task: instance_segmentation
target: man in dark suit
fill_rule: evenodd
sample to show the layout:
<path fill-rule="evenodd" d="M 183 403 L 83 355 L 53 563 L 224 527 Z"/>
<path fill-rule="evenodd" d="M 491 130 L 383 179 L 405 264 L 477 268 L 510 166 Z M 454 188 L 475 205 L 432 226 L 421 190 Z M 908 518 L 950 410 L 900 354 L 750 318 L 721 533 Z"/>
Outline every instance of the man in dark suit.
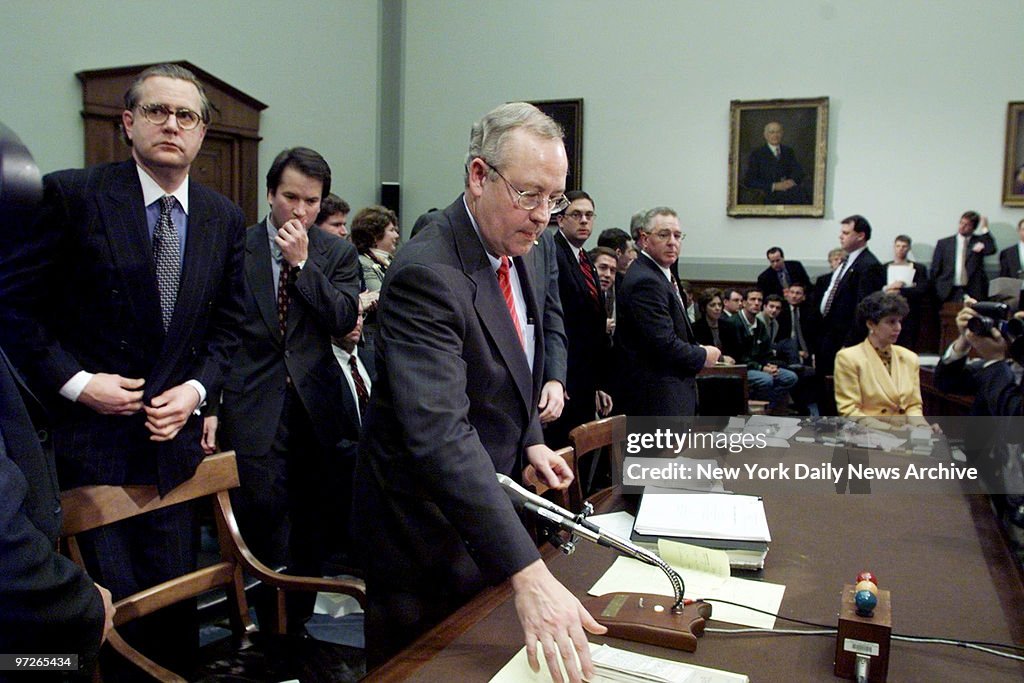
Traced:
<path fill-rule="evenodd" d="M 1007 277 L 1020 279 L 1024 277 L 1024 218 L 1017 224 L 1017 232 L 1020 240 L 1015 244 L 1001 251 L 999 255 L 999 259 L 1000 267 L 998 277 Z M 1024 311 L 1024 295 L 1020 300 L 1020 309 Z"/>
<path fill-rule="evenodd" d="M 765 144 L 753 150 L 749 157 L 743 181 L 744 186 L 764 193 L 764 204 L 811 204 L 810 190 L 803 185 L 805 178 L 804 172 L 792 148 L 781 144 L 784 132 L 782 124 L 774 121 L 768 123 L 764 129 Z"/>
<path fill-rule="evenodd" d="M 286 565 L 291 573 L 320 576 L 326 538 L 334 521 L 323 513 L 330 508 L 334 495 L 325 487 L 327 466 L 341 437 L 340 379 L 330 339 L 347 335 L 355 325 L 358 308 L 358 261 L 353 245 L 313 225 L 322 198 L 330 191 L 331 169 L 316 151 L 300 147 L 281 151 L 267 173 L 267 199 L 271 210 L 266 219 L 248 229 L 245 242 L 244 293 L 245 318 L 240 330 L 242 342 L 225 383 L 220 418 L 226 445 L 237 451 L 240 481 L 238 517 L 242 532 L 257 558 L 272 566 Z M 298 629 L 311 612 L 313 595 L 297 595 L 289 604 L 289 627 Z M 258 601 L 257 606 L 267 619 L 269 605 Z"/>
<path fill-rule="evenodd" d="M 816 374 L 819 379 L 818 404 L 822 415 L 834 415 L 836 411 L 834 395 L 826 389 L 824 378 L 833 373 L 836 352 L 845 346 L 859 343 L 866 335 L 866 328 L 853 324 L 859 302 L 869 294 L 881 290 L 885 282 L 884 273 L 878 260 L 867 247 L 871 234 L 871 224 L 861 215 L 852 215 L 842 220 L 839 241 L 845 255 L 829 281 L 818 296 L 817 309 L 820 314 L 819 342 L 816 357 Z"/>
<path fill-rule="evenodd" d="M 366 554 L 366 644 L 369 664 L 378 664 L 486 586 L 510 578 L 531 664 L 535 664 L 538 639 L 550 667 L 576 650 L 585 676 L 593 675 L 583 629 L 599 634 L 605 631 L 551 575 L 495 476 L 496 471 L 518 480 L 527 461 L 550 486 L 565 487 L 573 476 L 564 460 L 544 445 L 536 406 L 543 377 L 544 337 L 530 274 L 522 259 L 553 212 L 565 207 L 564 192 L 567 161 L 558 125 L 530 104 L 514 103 L 499 107 L 473 126 L 466 164 L 466 192 L 398 253 L 384 283 L 377 351 L 378 376 L 355 475 L 354 532 Z M 570 665 L 570 680 L 579 681 L 579 670 Z"/>
<path fill-rule="evenodd" d="M 564 317 L 558 285 L 559 273 L 556 249 L 552 232 L 545 229 L 538 235 L 533 248 L 522 258 L 530 269 L 531 280 L 538 310 L 543 310 L 544 348 L 544 364 L 543 383 L 538 404 L 540 422 L 545 425 L 559 418 L 564 408 L 567 371 L 568 343 L 565 331 Z"/>
<path fill-rule="evenodd" d="M 799 261 L 786 261 L 781 247 L 774 246 L 768 249 L 766 254 L 770 266 L 760 273 L 757 279 L 758 288 L 762 291 L 766 299 L 773 294 L 783 296 L 786 288 L 793 282 L 800 282 L 809 284 L 810 280 L 805 269 Z"/>
<path fill-rule="evenodd" d="M 934 285 L 939 301 L 959 301 L 965 293 L 978 301 L 988 297 L 988 278 L 984 265 L 984 257 L 996 253 L 996 245 L 989 231 L 987 219 L 974 211 L 967 211 L 960 218 L 957 234 L 939 240 L 936 245 L 930 270 L 930 278 Z"/>
<path fill-rule="evenodd" d="M 615 341 L 630 375 L 620 381 L 623 413 L 639 416 L 694 416 L 697 408 L 696 376 L 702 367 L 715 365 L 722 352 L 716 347 L 697 345 L 678 287 L 672 280 L 671 267 L 678 258 L 683 237 L 676 211 L 667 207 L 657 207 L 648 211 L 645 221 L 643 251 L 627 272 L 618 295 Z"/>
<path fill-rule="evenodd" d="M 909 349 L 917 351 L 919 332 L 921 325 L 921 309 L 930 286 L 926 266 L 908 259 L 912 243 L 911 238 L 907 235 L 898 235 L 894 241 L 894 259 L 886 264 L 886 284 L 885 291 L 903 296 L 907 300 L 909 312 L 904 319 L 897 343 Z M 909 282 L 897 277 L 892 266 L 912 267 L 913 275 Z"/>
<path fill-rule="evenodd" d="M 591 234 L 595 217 L 595 204 L 586 192 L 576 190 L 565 193 L 571 204 L 557 218 L 559 229 L 554 236 L 558 267 L 558 284 L 568 342 L 567 382 L 566 387 L 568 398 L 561 417 L 547 428 L 545 439 L 549 446 L 558 448 L 568 445 L 568 433 L 575 427 L 594 420 L 597 412 L 596 400 L 605 416 L 612 408 L 605 375 L 609 356 L 609 339 L 606 332 L 607 318 L 604 295 L 596 271 L 583 245 Z"/>
<path fill-rule="evenodd" d="M 60 483 L 64 489 L 87 484 L 156 484 L 163 495 L 191 476 L 204 454 L 200 444 L 202 421 L 196 410 L 207 397 L 217 397 L 238 337 L 244 220 L 238 206 L 189 178 L 190 165 L 200 150 L 211 107 L 193 73 L 174 65 L 162 65 L 143 71 L 126 92 L 122 123 L 133 152 L 131 161 L 51 174 L 44 179 L 45 195 L 32 229 L 2 257 L 3 342 L 37 394 L 52 409 L 54 445 Z M 195 568 L 195 520 L 190 506 L 177 506 L 83 535 L 82 549 L 90 575 L 111 590 L 115 600 Z M 198 644 L 194 610 L 186 604 L 159 626 L 163 614 L 138 622 L 142 650 L 163 663 L 181 663 Z"/>

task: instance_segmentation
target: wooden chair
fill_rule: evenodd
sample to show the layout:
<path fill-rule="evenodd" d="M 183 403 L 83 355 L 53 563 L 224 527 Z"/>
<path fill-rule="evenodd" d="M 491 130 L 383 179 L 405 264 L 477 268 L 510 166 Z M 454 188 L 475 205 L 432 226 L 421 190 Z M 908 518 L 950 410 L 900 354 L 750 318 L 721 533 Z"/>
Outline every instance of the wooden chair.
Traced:
<path fill-rule="evenodd" d="M 575 452 L 574 469 L 576 481 L 580 481 L 581 462 L 588 456 L 592 459 L 591 474 L 603 448 L 607 448 L 612 485 L 616 486 L 622 484 L 622 470 L 625 458 L 626 416 L 618 415 L 586 423 L 575 428 L 569 434 L 569 438 Z M 581 481 L 579 486 L 573 487 L 570 491 L 571 510 L 578 512 L 582 505 L 584 488 Z"/>
<path fill-rule="evenodd" d="M 702 368 L 697 376 L 697 383 L 700 400 L 700 415 L 743 415 L 749 412 L 749 395 L 747 377 L 747 369 L 745 365 L 723 365 Z"/>
<path fill-rule="evenodd" d="M 224 452 L 207 457 L 200 464 L 194 476 L 161 499 L 155 486 L 85 486 L 61 493 L 64 516 L 62 534 L 69 555 L 77 563 L 84 564 L 75 535 L 181 502 L 205 498 L 212 502 L 220 549 L 220 561 L 122 599 L 116 603 L 115 628 L 107 639 L 112 648 L 155 680 L 185 683 L 186 679 L 160 666 L 127 644 L 117 632 L 117 627 L 169 605 L 192 598 L 217 587 L 225 589 L 230 609 L 229 619 L 237 645 L 244 648 L 251 644 L 250 637 L 256 629 L 250 619 L 244 588 L 244 571 L 277 591 L 277 623 L 263 625 L 263 630 L 281 636 L 287 632 L 285 592 L 293 590 L 339 593 L 354 596 L 361 605 L 365 605 L 365 586 L 363 580 L 342 580 L 284 575 L 270 569 L 253 556 L 239 533 L 229 497 L 229 490 L 238 486 L 239 482 L 234 452 Z"/>

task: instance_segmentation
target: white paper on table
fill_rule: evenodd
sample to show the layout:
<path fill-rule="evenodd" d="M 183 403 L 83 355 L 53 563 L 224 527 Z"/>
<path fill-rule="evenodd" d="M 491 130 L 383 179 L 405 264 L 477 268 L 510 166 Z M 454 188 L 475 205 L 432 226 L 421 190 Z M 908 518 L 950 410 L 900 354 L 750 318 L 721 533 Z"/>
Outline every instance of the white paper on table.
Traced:
<path fill-rule="evenodd" d="M 606 645 L 590 643 L 591 657 L 596 666 L 600 663 L 601 667 L 590 683 L 606 683 L 631 679 L 614 675 L 614 670 L 618 669 L 645 676 L 642 680 L 658 680 L 676 683 L 744 683 L 750 680 L 745 675 L 647 656 Z M 524 645 L 490 681 L 490 683 L 550 683 L 551 679 L 545 659 L 538 651 L 540 671 L 535 673 L 530 669 Z M 564 665 L 559 657 L 560 668 L 565 681 Z"/>
<path fill-rule="evenodd" d="M 603 530 L 614 534 L 625 539 L 629 539 L 632 532 L 635 518 L 632 514 L 624 511 L 590 516 L 586 519 L 593 523 Z"/>
<path fill-rule="evenodd" d="M 775 615 L 780 608 L 785 589 L 785 585 L 728 577 L 718 577 L 691 570 L 675 568 L 685 582 L 685 597 L 692 599 L 709 599 L 717 598 L 767 611 Z M 648 593 L 673 597 L 673 590 L 670 582 L 661 569 L 630 558 L 618 557 L 608 571 L 587 592 L 594 596 L 617 592 Z M 712 619 L 751 627 L 773 629 L 775 622 L 775 617 L 732 605 L 712 601 Z"/>
<path fill-rule="evenodd" d="M 689 537 L 767 542 L 771 539 L 763 504 L 760 498 L 742 495 L 711 493 L 676 493 L 649 495 L 645 493 L 641 501 L 635 527 L 637 532 L 644 535 Z"/>

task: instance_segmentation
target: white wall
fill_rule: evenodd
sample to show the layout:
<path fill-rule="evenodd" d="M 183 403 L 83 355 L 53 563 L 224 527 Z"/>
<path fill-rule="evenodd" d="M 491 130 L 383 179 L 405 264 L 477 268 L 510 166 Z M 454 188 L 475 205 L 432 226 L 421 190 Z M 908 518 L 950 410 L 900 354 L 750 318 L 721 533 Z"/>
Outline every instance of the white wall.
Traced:
<path fill-rule="evenodd" d="M 976 209 L 990 216 L 1000 248 L 1016 240 L 1012 230 L 1024 211 L 1000 206 L 1007 101 L 1024 99 L 1017 56 L 1024 20 L 1024 2 L 1006 0 L 899 2 L 889 0 L 764 2 L 683 0 L 645 1 L 522 0 L 502 2 L 415 0 L 406 3 L 403 154 L 403 215 L 407 224 L 430 206 L 446 206 L 461 189 L 461 165 L 471 122 L 502 101 L 584 97 L 583 185 L 598 203 L 598 227 L 625 227 L 636 209 L 662 203 L 679 209 L 687 237 L 682 258 L 690 277 L 747 276 L 765 267 L 764 250 L 770 243 L 784 246 L 787 256 L 824 267 L 825 252 L 837 244 L 838 219 L 862 212 L 875 227 L 874 252 L 888 258 L 894 236 L 905 231 L 915 238 L 915 254 L 927 260 L 936 239 L 952 233 L 963 210 Z M 731 99 L 800 98 L 830 96 L 829 152 L 825 219 L 737 219 L 726 217 L 729 107 Z"/>
<path fill-rule="evenodd" d="M 81 88 L 74 74 L 82 70 L 185 59 L 268 105 L 261 118 L 260 184 L 274 156 L 285 147 L 304 145 L 319 150 L 332 166 L 334 190 L 358 207 L 377 200 L 377 105 L 378 3 L 374 0 L 205 1 L 169 0 L 6 0 L 0 30 L 0 119 L 19 134 L 44 172 L 84 164 Z"/>

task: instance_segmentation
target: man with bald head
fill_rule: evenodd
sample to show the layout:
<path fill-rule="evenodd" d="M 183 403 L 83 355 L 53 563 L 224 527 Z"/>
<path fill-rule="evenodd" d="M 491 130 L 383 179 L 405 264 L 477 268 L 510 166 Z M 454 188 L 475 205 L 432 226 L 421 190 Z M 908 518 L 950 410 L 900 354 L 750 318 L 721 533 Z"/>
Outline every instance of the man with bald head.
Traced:
<path fill-rule="evenodd" d="M 774 205 L 781 204 L 811 204 L 810 189 L 804 185 L 805 174 L 792 148 L 782 144 L 784 133 L 783 125 L 776 120 L 766 124 L 763 132 L 765 144 L 758 147 L 751 152 L 743 179 L 743 185 L 748 188 L 758 190 L 764 193 L 764 204 Z"/>
<path fill-rule="evenodd" d="M 369 665 L 380 663 L 488 585 L 510 579 L 531 663 L 536 669 L 538 640 L 550 668 L 577 650 L 583 674 L 593 676 L 584 630 L 604 632 L 574 596 L 552 577 L 494 474 L 498 472 L 517 480 L 528 463 L 547 484 L 562 489 L 573 479 L 567 463 L 545 446 L 537 408 L 544 363 L 543 310 L 539 310 L 530 270 L 522 260 L 554 213 L 566 207 L 565 180 L 568 166 L 560 126 L 530 104 L 513 102 L 496 108 L 473 126 L 465 167 L 465 191 L 398 253 L 384 281 L 376 349 L 377 375 L 356 470 L 353 533 L 367 551 L 365 562 L 367 591 L 366 638 Z M 580 682 L 580 669 L 570 665 L 569 679 Z"/>

